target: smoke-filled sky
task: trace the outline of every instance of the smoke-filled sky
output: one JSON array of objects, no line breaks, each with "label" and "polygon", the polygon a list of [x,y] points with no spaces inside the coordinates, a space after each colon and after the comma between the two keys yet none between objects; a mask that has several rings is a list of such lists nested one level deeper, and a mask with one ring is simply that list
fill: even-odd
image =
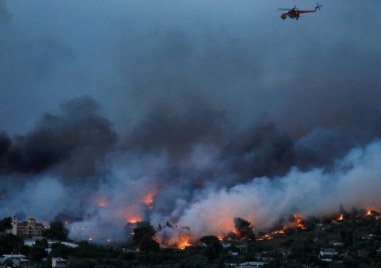
[{"label": "smoke-filled sky", "polygon": [[[320,215],[333,212],[341,204],[352,206],[380,206],[381,200],[376,191],[381,185],[379,164],[381,125],[381,79],[379,73],[381,66],[380,2],[375,0],[364,2],[349,0],[324,1],[321,12],[301,15],[299,20],[281,20],[277,8],[288,8],[297,4],[300,9],[313,9],[317,3],[305,0],[290,2],[276,0],[208,1],[195,0],[129,1],[42,1],[0,0],[0,194],[0,216],[34,217],[45,222],[55,219],[69,219],[72,238],[98,237],[99,241],[117,234],[101,233],[105,229],[122,230],[125,223],[133,218],[149,220],[154,226],[167,221],[189,226],[196,236],[226,231],[233,226],[233,217],[246,217],[260,229],[274,223],[280,217],[296,212]],[[153,207],[146,204],[147,196],[153,199]],[[106,207],[97,206],[98,201],[106,201]],[[369,191],[357,192],[360,187]]]}]

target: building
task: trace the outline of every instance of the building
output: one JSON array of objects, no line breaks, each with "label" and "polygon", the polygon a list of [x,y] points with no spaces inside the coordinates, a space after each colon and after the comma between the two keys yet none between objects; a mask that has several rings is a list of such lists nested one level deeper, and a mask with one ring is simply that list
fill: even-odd
[{"label": "building", "polygon": [[238,264],[236,267],[237,268],[261,268],[265,266],[266,262],[250,261],[251,262],[246,262]]},{"label": "building", "polygon": [[68,262],[68,260],[58,257],[56,258],[52,258],[52,268],[62,268],[67,266]]},{"label": "building", "polygon": [[5,254],[1,256],[0,257],[0,263],[5,265],[6,267],[10,267],[7,265],[11,265],[13,267],[17,267],[26,268],[31,267],[30,265],[30,261],[27,259],[25,255],[19,254]]},{"label": "building", "polygon": [[[61,244],[67,247],[72,248],[77,248],[78,246],[78,244],[71,242],[59,241],[48,239],[47,240],[49,248],[54,244]],[[27,246],[32,247],[36,244],[36,240],[45,239],[47,238],[41,237],[36,237],[32,238],[24,239],[24,245]]]},{"label": "building", "polygon": [[12,222],[13,226],[12,230],[16,230],[14,226],[17,226],[16,232],[15,236],[16,235],[24,239],[42,235],[45,229],[45,227],[40,223],[36,223],[36,220],[33,218],[31,218],[26,221],[19,223],[18,224],[16,219]]},{"label": "building", "polygon": [[334,248],[322,248],[320,251],[319,256],[321,261],[326,262],[332,262],[332,259],[339,254],[338,253]]},{"label": "building", "polygon": [[11,227],[12,225],[11,229],[9,229],[5,230],[5,233],[10,234],[17,235],[17,218],[15,217],[12,218]]}]

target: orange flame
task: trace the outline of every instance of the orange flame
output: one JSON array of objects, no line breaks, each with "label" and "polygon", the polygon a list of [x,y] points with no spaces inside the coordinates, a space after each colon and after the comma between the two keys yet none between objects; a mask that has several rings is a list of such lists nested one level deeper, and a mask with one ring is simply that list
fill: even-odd
[{"label": "orange flame", "polygon": [[178,245],[178,249],[183,250],[187,247],[193,246],[192,245],[188,239],[181,239],[181,240]]},{"label": "orange flame", "polygon": [[283,227],[280,229],[278,229],[270,232],[258,237],[257,240],[261,241],[264,240],[269,240],[273,239],[275,235],[280,235],[285,234],[285,232],[287,228],[288,227]]},{"label": "orange flame", "polygon": [[373,214],[372,210],[371,209],[367,209],[366,215],[364,216],[372,216]]},{"label": "orange flame", "polygon": [[285,230],[288,228],[284,227],[282,229],[276,230],[271,233],[273,234],[285,234]]},{"label": "orange flame", "polygon": [[294,217],[294,227],[297,229],[305,230],[306,228],[304,224],[303,223],[303,219],[301,214],[295,214]]},{"label": "orange flame", "polygon": [[257,238],[258,241],[269,240],[273,239],[273,237],[269,234],[265,234]]},{"label": "orange flame", "polygon": [[219,241],[223,241],[225,237],[226,236],[222,233],[221,233],[217,235],[217,237]]},{"label": "orange flame", "polygon": [[344,219],[344,215],[342,214],[340,214],[337,219],[339,221],[343,221]]}]

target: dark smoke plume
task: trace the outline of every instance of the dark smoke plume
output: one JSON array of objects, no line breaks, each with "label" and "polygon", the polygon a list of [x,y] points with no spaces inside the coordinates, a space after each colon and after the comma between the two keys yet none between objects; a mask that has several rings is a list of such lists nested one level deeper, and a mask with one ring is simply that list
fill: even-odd
[{"label": "dark smoke plume", "polygon": [[97,162],[108,152],[112,149],[117,140],[116,135],[111,128],[111,124],[99,114],[99,106],[94,100],[88,97],[83,97],[66,103],[61,106],[62,110],[62,115],[55,115],[47,114],[37,123],[32,131],[25,135],[20,135],[12,139],[3,132],[0,137],[0,146],[1,172],[6,174],[13,173],[23,173],[37,174],[46,171],[55,167],[61,169],[61,174],[65,177],[83,178],[89,176],[94,176]]},{"label": "dark smoke plume", "polygon": [[[322,12],[284,23],[268,13],[279,5],[274,1],[244,1],[238,5],[230,1],[162,1],[158,4],[144,1],[91,5],[81,1],[67,0],[75,12],[64,12],[58,1],[49,1],[49,8],[36,4],[21,9],[19,1],[0,1],[0,38],[1,42],[0,81],[1,96],[0,169],[1,216],[37,217],[40,221],[69,220],[71,238],[104,241],[110,237],[117,239],[127,222],[146,220],[157,226],[170,222],[190,227],[195,236],[234,230],[234,218],[243,218],[258,228],[266,227],[295,211],[316,216],[331,212],[341,203],[346,207],[381,205],[378,190],[380,186],[381,80],[378,73],[381,68],[379,1],[373,0],[369,8],[354,0],[325,3]],[[69,98],[59,112],[43,114]],[[45,16],[35,16],[38,10]]]}]

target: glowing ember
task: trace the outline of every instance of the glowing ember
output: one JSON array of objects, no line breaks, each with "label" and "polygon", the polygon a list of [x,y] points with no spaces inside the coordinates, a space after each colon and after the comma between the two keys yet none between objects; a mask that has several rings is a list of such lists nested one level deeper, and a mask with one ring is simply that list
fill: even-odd
[{"label": "glowing ember", "polygon": [[288,228],[284,227],[282,229],[276,230],[271,233],[273,234],[284,234],[286,229]]},{"label": "glowing ember", "polygon": [[372,216],[373,214],[372,210],[368,209],[365,215],[366,216]]},{"label": "glowing ember", "polygon": [[340,214],[337,219],[339,221],[343,221],[344,219],[344,215],[342,214]]},{"label": "glowing ember", "polygon": [[177,248],[183,250],[187,247],[191,246],[192,245],[190,241],[191,241],[192,237],[190,232],[190,228],[188,227],[182,226],[184,227],[180,227],[179,232]]},{"label": "glowing ember", "polygon": [[154,204],[154,199],[155,193],[153,192],[149,193],[144,197],[143,203],[147,205],[150,209],[152,209]]},{"label": "glowing ember", "polygon": [[263,235],[258,237],[257,239],[258,241],[269,240],[273,239],[273,237],[269,234],[265,234]]},{"label": "glowing ember", "polygon": [[102,199],[97,202],[98,207],[103,208],[105,208],[107,205],[106,201]]},{"label": "glowing ember", "polygon": [[223,234],[219,234],[217,237],[219,241],[223,241],[225,237],[225,235]]},{"label": "glowing ember", "polygon": [[131,224],[135,224],[142,221],[141,219],[137,217],[134,217],[129,219],[128,218],[127,223]]},{"label": "glowing ember", "polygon": [[274,236],[279,235],[285,234],[285,230],[288,228],[285,227],[280,228],[282,229],[275,230],[258,237],[257,240],[261,241],[264,240],[270,240],[274,238]]}]

